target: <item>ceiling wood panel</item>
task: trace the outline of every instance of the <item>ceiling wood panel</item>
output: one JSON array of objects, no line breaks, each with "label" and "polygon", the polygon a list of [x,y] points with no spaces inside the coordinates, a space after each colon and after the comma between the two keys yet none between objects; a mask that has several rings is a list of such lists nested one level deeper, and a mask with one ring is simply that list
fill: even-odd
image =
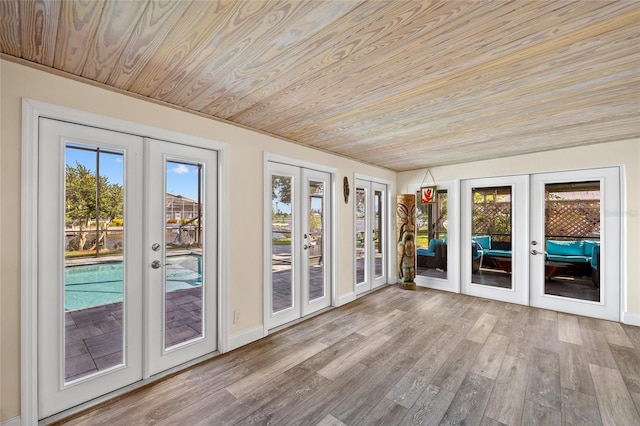
[{"label": "ceiling wood panel", "polygon": [[[222,99],[228,102],[236,97],[232,94],[233,88],[248,81],[251,85],[242,87],[243,93],[255,86],[255,79],[260,77],[263,72],[273,72],[273,68],[283,67],[292,52],[299,52],[295,56],[299,61],[299,54],[304,50],[309,48],[307,41],[313,42],[317,33],[321,30],[326,30],[338,17],[342,17],[360,3],[354,2],[340,2],[304,3],[305,8],[299,7],[296,1],[286,7],[296,12],[288,19],[284,16],[278,17],[281,22],[276,26],[275,17],[263,22],[252,31],[251,35],[256,37],[256,41],[248,40],[242,46],[254,50],[252,45],[257,44],[262,47],[259,51],[250,53],[248,59],[242,55],[235,54],[230,58],[224,72],[225,78],[221,80],[215,77],[217,72],[207,74],[207,80],[198,82],[199,86],[203,88],[198,96],[194,97],[192,101],[186,102],[187,107],[201,111],[205,106],[210,105],[217,99]],[[227,46],[228,49],[236,50],[235,46]],[[222,117],[221,113],[216,115]],[[295,5],[295,9],[290,6]]]},{"label": "ceiling wood panel", "polygon": [[48,66],[52,66],[54,62],[55,47],[57,23],[60,11],[60,2],[48,0],[36,0],[32,1],[20,1],[20,21],[22,56],[28,60]]},{"label": "ceiling wood panel", "polygon": [[8,0],[6,1],[0,1],[0,47],[2,51],[10,55],[21,57],[21,45],[19,25],[20,21],[19,14],[18,0]]},{"label": "ceiling wood panel", "polygon": [[[417,31],[412,31],[410,36],[403,42],[413,47],[406,48],[394,40],[389,46],[386,42],[383,48],[366,58],[358,58],[358,62],[351,62],[357,69],[343,68],[339,70],[339,76],[347,76],[349,80],[341,81],[346,87],[351,87],[364,94],[363,99],[367,99],[371,95],[382,101],[386,101],[387,97],[414,89],[430,79],[447,77],[440,74],[436,67],[440,57],[447,59],[443,40],[454,46],[454,31],[462,26],[458,21],[460,15],[471,20],[496,11],[487,8],[480,2],[469,3],[472,7],[465,8],[468,3],[456,2],[448,2],[454,9],[437,11],[442,19],[436,19],[432,26],[423,26]],[[331,109],[327,109],[327,114],[335,115],[342,111],[343,101],[348,103],[353,91],[334,94],[340,97],[332,99]],[[322,102],[315,102],[308,108],[312,111],[323,107]],[[475,38],[475,33],[467,33],[463,38],[467,43]],[[394,63],[380,62],[381,53],[392,59]],[[275,128],[285,129],[286,122],[274,124]],[[411,72],[397,73],[398,69],[412,70]],[[319,90],[326,86],[327,82],[320,82]],[[321,117],[318,113],[314,113],[314,121]],[[314,124],[305,122],[302,127]],[[430,34],[442,34],[441,38]],[[295,122],[293,126],[301,125],[301,122]],[[448,67],[449,72],[453,72],[454,68]],[[367,108],[375,107],[369,104]]]},{"label": "ceiling wood panel", "polygon": [[61,3],[61,9],[57,28],[56,45],[54,60],[54,67],[72,74],[79,75],[84,67],[98,27],[101,21],[102,11],[107,2],[98,2],[91,0],[79,0],[77,1],[65,1]]},{"label": "ceiling wood panel", "polygon": [[[316,72],[353,54],[359,47],[368,45],[392,30],[397,23],[404,22],[406,15],[412,15],[414,10],[423,6],[412,2],[402,2],[403,9],[393,9],[394,5],[386,4],[381,7],[376,3],[367,2],[354,8],[339,21],[331,24],[325,30],[311,38],[308,43],[295,46],[280,53],[278,61],[250,66],[246,65],[247,71],[225,88],[228,92],[225,97],[217,96],[211,99],[204,99],[209,105],[194,104],[190,106],[205,113],[233,120],[233,116],[255,105],[261,110],[269,108],[265,98],[280,91],[284,87],[300,83],[300,76]],[[394,10],[394,19],[390,21],[381,19]]]},{"label": "ceiling wood panel", "polygon": [[[235,9],[228,9],[229,15],[219,14],[217,18],[215,31],[208,33],[204,44],[199,48],[195,49],[182,62],[176,73],[169,75],[161,86],[151,93],[152,97],[170,102],[171,95],[199,76],[207,73],[211,62],[220,63],[220,48],[221,43],[227,42],[233,45],[232,50],[241,49],[241,43],[248,41],[243,37],[250,36],[245,29],[254,28],[257,22],[263,19],[273,9],[269,9],[271,3],[265,2],[238,2]],[[223,72],[218,74],[218,78],[223,78],[225,74]],[[188,93],[189,98],[194,94]]]},{"label": "ceiling wood panel", "polygon": [[[592,46],[583,45],[581,49],[564,53],[559,61],[555,56],[536,58],[531,62],[523,61],[503,70],[503,74],[491,73],[478,74],[471,85],[467,80],[462,79],[432,88],[429,93],[429,103],[417,104],[406,99],[380,106],[365,124],[356,117],[342,117],[333,124],[324,122],[323,135],[316,135],[313,144],[322,147],[324,143],[330,143],[339,134],[347,135],[352,131],[374,143],[375,137],[385,135],[396,126],[396,114],[403,114],[402,125],[409,129],[422,125],[436,133],[444,132],[451,126],[469,129],[469,117],[460,115],[475,114],[483,127],[489,118],[496,127],[496,116],[504,111],[508,120],[521,114],[531,115],[552,100],[559,109],[568,108],[568,102],[579,101],[588,104],[594,101],[586,93],[590,87],[595,97],[599,96],[599,86],[613,80],[613,84],[626,85],[637,81],[638,73],[633,67],[633,57],[640,35],[632,28],[629,33],[636,36],[628,39],[631,47],[616,50],[613,46],[596,43]],[[581,69],[568,69],[561,66],[563,59],[572,62],[581,57],[590,58],[581,62]],[[437,128],[439,120],[445,120],[442,130]],[[477,108],[484,103],[492,108]],[[295,135],[303,140],[310,135]],[[428,122],[422,119],[428,115]]]},{"label": "ceiling wood panel", "polygon": [[233,0],[138,0],[4,0],[0,2],[0,50],[7,59],[13,57],[61,70],[73,77],[87,79],[181,108],[235,123],[298,143],[398,171],[640,137],[640,1],[508,1],[274,0],[253,1]]},{"label": "ceiling wood panel", "polygon": [[109,0],[105,3],[100,22],[83,68],[82,76],[102,83],[106,82],[113,68],[113,64],[117,61],[125,47],[128,40],[146,5],[144,1],[131,1]]},{"label": "ceiling wood panel", "polygon": [[179,73],[181,65],[192,52],[204,43],[218,24],[218,20],[231,19],[231,15],[224,15],[230,9],[237,10],[241,4],[230,1],[219,1],[215,0],[210,2],[196,1],[191,4],[171,30],[151,59],[134,80],[129,90],[142,95],[151,97],[151,93],[162,87],[165,79],[172,73]]},{"label": "ceiling wood panel", "polygon": [[148,3],[138,24],[132,32],[128,42],[117,63],[113,68],[107,81],[107,84],[126,90],[130,87],[134,79],[150,61],[171,30],[178,21],[191,2],[190,0],[175,1],[153,0]]},{"label": "ceiling wood panel", "polygon": [[[274,47],[278,48],[278,42],[296,43],[298,37],[308,37],[309,31],[299,31],[296,35],[292,30],[291,26],[297,24],[300,19],[313,19],[314,15],[318,15],[318,7],[316,3],[304,2],[283,2],[274,6],[267,14],[263,14],[261,10],[257,10],[245,21],[234,24],[233,28],[229,27],[212,40],[210,51],[203,52],[202,56],[212,58],[208,61],[196,59],[199,63],[204,64],[203,68],[175,88],[171,95],[165,99],[171,103],[183,103],[192,108],[204,99],[205,104],[217,92],[224,89],[227,84],[242,75],[246,60],[253,55],[266,55],[272,51]],[[287,38],[287,32],[291,32],[290,40],[279,40],[282,33]],[[324,24],[324,20],[319,20],[315,25],[320,26]],[[259,52],[253,48],[257,45],[262,46]],[[248,26],[252,27],[250,33],[246,33]],[[319,15],[328,17],[332,15]]]},{"label": "ceiling wood panel", "polygon": [[[481,9],[481,2],[445,2],[432,9],[423,9],[427,17],[419,16],[415,19],[407,18],[407,25],[385,34],[387,36],[375,43],[369,43],[337,63],[330,69],[319,70],[319,75],[302,74],[305,78],[296,85],[286,89],[280,94],[276,95],[277,101],[271,104],[264,102],[270,108],[262,108],[263,112],[268,113],[272,107],[279,107],[280,102],[287,104],[292,96],[296,96],[299,91],[313,96],[305,99],[304,104],[295,109],[296,115],[302,120],[302,114],[309,112],[315,118],[294,123],[301,126],[311,125],[324,117],[322,111],[326,114],[335,115],[340,111],[339,99],[348,99],[353,112],[358,111],[362,103],[370,106],[370,101],[387,96],[385,92],[392,83],[376,84],[374,97],[357,96],[365,90],[361,85],[368,83],[382,72],[388,78],[402,78],[402,73],[398,73],[398,69],[407,69],[406,61],[412,61],[418,57],[424,57],[428,53],[420,49],[414,50],[414,46],[421,40],[421,36],[437,28],[462,13],[466,13],[470,16]],[[276,130],[288,125],[291,117],[282,115],[278,123],[271,122],[271,126]],[[322,103],[318,98],[324,98],[333,97],[331,106]],[[333,86],[339,86],[344,89],[338,91],[328,89]],[[250,120],[249,116],[245,115],[237,120]],[[394,87],[392,91],[397,92],[400,88]],[[357,89],[359,94],[354,97]],[[435,50],[432,55],[437,55]],[[368,98],[369,102],[364,101]]]},{"label": "ceiling wood panel", "polygon": [[[396,105],[406,99],[415,99],[423,97],[429,97],[431,92],[441,87],[447,87],[460,81],[466,86],[485,75],[491,76],[502,70],[510,74],[514,67],[518,67],[525,60],[530,59],[527,65],[538,63],[540,54],[549,51],[553,52],[569,44],[580,41],[579,37],[584,31],[579,32],[571,32],[566,36],[557,37],[534,44],[524,43],[526,47],[516,50],[506,50],[499,56],[464,62],[464,57],[458,60],[459,66],[447,68],[443,73],[429,72],[425,77],[417,73],[407,73],[418,77],[413,80],[400,81],[396,80],[377,91],[373,102],[369,102],[365,107],[369,110],[374,111],[389,105]],[[313,113],[313,119],[319,127],[319,119],[332,119],[341,123],[349,116],[362,114],[361,110],[352,108],[348,109],[341,108],[344,104],[341,99],[333,99],[328,103],[334,107],[327,112],[327,116],[317,113]],[[313,123],[301,116],[302,111],[291,119],[292,125],[283,120],[273,124],[274,128],[287,132],[292,132],[294,139],[300,136],[296,132],[296,128],[303,127],[307,130],[314,127]],[[380,79],[370,75],[362,80],[367,81],[373,79],[378,82],[382,81],[386,78],[392,78],[387,71]],[[482,58],[481,52],[477,52],[473,58]],[[606,27],[611,22],[606,22],[600,26]],[[629,22],[639,18],[629,17]],[[399,64],[403,68],[407,65]],[[613,21],[618,24],[618,19]],[[588,37],[589,33],[583,36]]]}]

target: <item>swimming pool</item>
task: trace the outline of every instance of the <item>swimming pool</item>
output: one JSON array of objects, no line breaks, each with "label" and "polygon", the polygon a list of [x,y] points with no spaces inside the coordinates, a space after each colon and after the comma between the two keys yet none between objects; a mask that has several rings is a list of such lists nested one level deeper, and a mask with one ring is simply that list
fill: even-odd
[{"label": "swimming pool", "polygon": [[[65,267],[65,311],[75,310],[112,303],[121,302],[123,298],[123,278],[124,270],[122,261],[108,261],[94,264],[70,266]],[[191,288],[202,285],[201,255],[189,254],[188,255],[172,256],[167,259],[169,264],[165,267],[166,275],[166,288],[168,292],[182,289]]]}]

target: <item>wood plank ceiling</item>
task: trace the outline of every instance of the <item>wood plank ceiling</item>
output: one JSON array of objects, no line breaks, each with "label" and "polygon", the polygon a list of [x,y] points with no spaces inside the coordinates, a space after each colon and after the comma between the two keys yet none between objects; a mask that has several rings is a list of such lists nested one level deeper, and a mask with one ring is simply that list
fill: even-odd
[{"label": "wood plank ceiling", "polygon": [[0,48],[4,58],[31,62],[169,104],[239,124],[292,141],[398,171],[567,147],[640,137],[640,0],[514,1],[250,0],[169,1],[87,0],[1,0],[0,5]]}]

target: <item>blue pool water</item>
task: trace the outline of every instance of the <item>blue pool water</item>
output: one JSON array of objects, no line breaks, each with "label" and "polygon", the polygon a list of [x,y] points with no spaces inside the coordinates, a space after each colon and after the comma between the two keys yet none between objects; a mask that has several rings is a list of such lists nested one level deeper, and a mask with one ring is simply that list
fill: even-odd
[{"label": "blue pool water", "polygon": [[[65,271],[65,310],[69,311],[123,301],[123,261],[111,261],[88,265],[66,266]],[[168,264],[165,268],[166,274],[166,291],[172,291],[182,289],[191,288],[202,285],[201,264],[201,256],[191,254],[180,256],[172,256],[167,259]]]}]

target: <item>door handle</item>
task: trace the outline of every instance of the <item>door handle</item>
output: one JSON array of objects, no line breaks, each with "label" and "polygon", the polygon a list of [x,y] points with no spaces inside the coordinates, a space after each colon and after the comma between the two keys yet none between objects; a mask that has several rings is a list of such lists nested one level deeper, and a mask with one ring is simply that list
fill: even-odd
[{"label": "door handle", "polygon": [[309,248],[308,245],[305,244],[303,247],[304,250],[307,250]]},{"label": "door handle", "polygon": [[169,265],[169,263],[163,264],[158,260],[156,260],[151,263],[151,267],[154,269],[159,269],[160,267]]},{"label": "door handle", "polygon": [[533,255],[543,254],[543,253],[538,251],[534,249],[529,252]]}]

